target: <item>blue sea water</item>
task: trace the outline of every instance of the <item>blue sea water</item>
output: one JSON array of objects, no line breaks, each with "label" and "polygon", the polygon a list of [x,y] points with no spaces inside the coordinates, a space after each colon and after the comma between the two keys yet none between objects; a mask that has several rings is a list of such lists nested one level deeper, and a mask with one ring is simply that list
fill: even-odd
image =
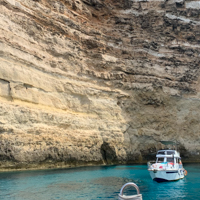
[{"label": "blue sea water", "polygon": [[[0,200],[58,200],[56,199],[65,200],[90,200],[103,199],[101,200],[113,199],[117,200],[122,185],[128,182],[133,182],[138,185],[143,196],[144,200],[186,200],[195,200],[200,199],[200,164],[189,164],[184,166],[188,172],[188,175],[182,180],[171,182],[165,182],[159,183],[152,181],[145,165],[108,166],[102,167],[86,167],[66,169],[32,171],[10,172],[4,172],[0,173]],[[135,194],[136,190],[131,190],[131,188],[127,188],[126,193],[129,194]]]}]

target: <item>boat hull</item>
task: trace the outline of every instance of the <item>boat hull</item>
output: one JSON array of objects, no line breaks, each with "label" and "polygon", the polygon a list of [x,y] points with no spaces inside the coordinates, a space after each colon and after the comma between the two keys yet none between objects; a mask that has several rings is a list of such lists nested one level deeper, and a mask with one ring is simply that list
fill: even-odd
[{"label": "boat hull", "polygon": [[149,170],[151,178],[156,181],[159,182],[170,181],[174,181],[184,178],[184,171],[183,169],[180,169],[176,170]]}]

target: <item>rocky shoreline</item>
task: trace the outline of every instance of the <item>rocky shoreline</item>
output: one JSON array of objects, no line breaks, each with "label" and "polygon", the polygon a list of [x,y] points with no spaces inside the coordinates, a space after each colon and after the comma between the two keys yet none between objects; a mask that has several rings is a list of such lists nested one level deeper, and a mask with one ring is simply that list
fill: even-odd
[{"label": "rocky shoreline", "polygon": [[169,0],[171,1],[158,0],[141,1],[123,0],[116,1],[110,0],[61,0],[57,1],[37,0],[1,0],[0,6],[0,169],[40,168],[38,163],[44,163],[40,166],[70,166],[74,163],[94,164],[129,163],[142,163],[151,158],[153,153],[164,146],[158,141],[165,140],[179,141],[181,153],[185,162],[200,162],[200,111],[200,77],[199,73],[200,59],[200,16],[199,1]]}]

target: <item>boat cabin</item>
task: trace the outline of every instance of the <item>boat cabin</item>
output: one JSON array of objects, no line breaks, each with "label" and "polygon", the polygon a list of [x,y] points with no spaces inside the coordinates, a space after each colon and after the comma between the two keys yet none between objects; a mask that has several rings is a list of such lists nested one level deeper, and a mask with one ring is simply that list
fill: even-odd
[{"label": "boat cabin", "polygon": [[157,157],[156,162],[157,163],[171,163],[175,164],[177,163],[181,163],[180,153],[175,150],[160,150],[157,152],[156,159]]}]

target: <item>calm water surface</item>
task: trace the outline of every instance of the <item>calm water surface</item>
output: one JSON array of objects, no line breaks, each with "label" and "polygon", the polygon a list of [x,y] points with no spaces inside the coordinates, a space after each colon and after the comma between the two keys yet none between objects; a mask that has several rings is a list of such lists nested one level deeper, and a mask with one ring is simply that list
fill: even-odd
[{"label": "calm water surface", "polygon": [[[179,199],[184,200],[195,200],[200,199],[200,164],[187,164],[189,165],[184,165],[189,174],[183,179],[178,181],[159,183],[152,181],[145,165],[112,166],[108,167],[87,167],[72,169],[46,170],[38,171],[12,172],[8,172],[0,173],[0,200],[52,200],[56,199],[67,200],[80,200],[113,199],[117,200],[118,194],[123,184],[130,182],[135,182],[139,187],[144,200],[154,200],[158,199],[167,200]],[[127,194],[135,194],[135,191],[127,188]]]}]

